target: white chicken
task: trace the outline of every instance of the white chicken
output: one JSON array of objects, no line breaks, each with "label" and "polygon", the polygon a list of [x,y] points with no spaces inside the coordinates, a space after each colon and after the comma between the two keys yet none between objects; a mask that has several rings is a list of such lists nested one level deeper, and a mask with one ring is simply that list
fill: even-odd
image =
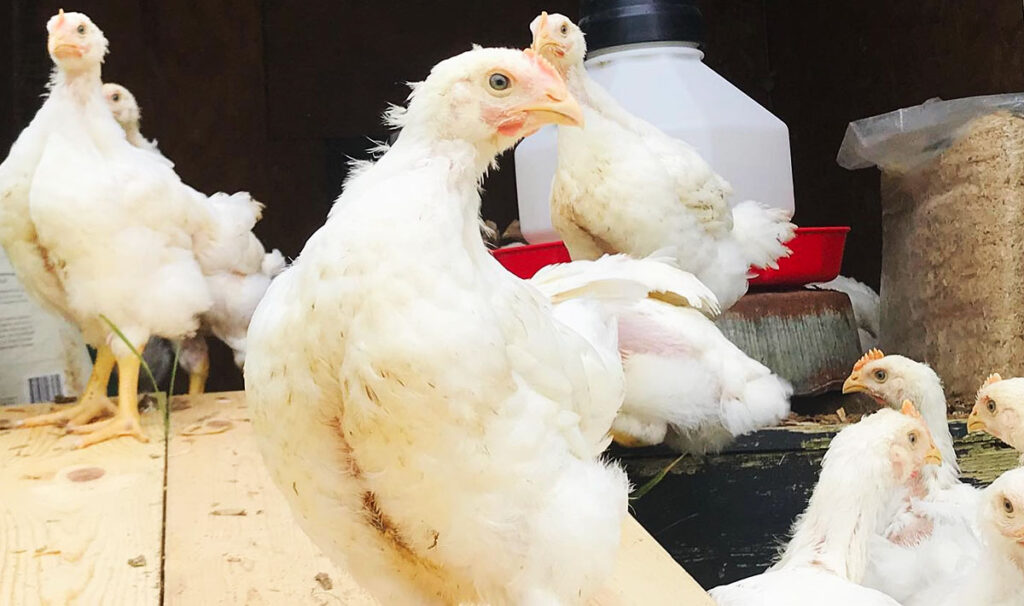
[{"label": "white chicken", "polygon": [[883,409],[842,430],[832,441],[822,463],[820,476],[806,509],[794,524],[793,536],[778,562],[765,573],[710,590],[718,606],[816,606],[827,603],[832,606],[895,606],[899,603],[883,593],[860,585],[868,567],[870,542],[886,525],[893,512],[904,506],[911,494],[919,490],[920,472],[925,464],[937,464],[942,457],[932,440],[927,427],[909,401],[900,412]]},{"label": "white chicken", "polygon": [[[478,184],[498,153],[547,123],[579,124],[580,108],[553,67],[531,52],[477,48],[437,64],[411,94],[407,109],[389,112],[401,135],[379,160],[352,172],[325,225],[311,237],[298,259],[271,286],[252,319],[245,379],[255,429],[269,470],[310,537],[384,604],[580,604],[598,589],[612,570],[627,502],[628,479],[616,465],[599,460],[625,390],[614,322],[602,316],[599,303],[582,296],[553,308],[536,288],[505,271],[487,250],[480,236]],[[647,296],[651,288],[632,280],[618,286]],[[665,293],[672,298],[701,300],[687,293]]]},{"label": "white chicken", "polygon": [[844,276],[838,276],[829,282],[808,284],[807,288],[819,290],[830,290],[844,293],[850,298],[855,319],[858,329],[859,340],[862,351],[869,351],[877,346],[880,330],[879,295],[870,287],[852,278]]},{"label": "white chicken", "polygon": [[905,606],[1019,606],[1024,603],[1024,469],[1019,468],[1004,473],[982,492],[978,514],[978,522],[985,538],[985,546],[976,562],[959,570],[905,601]]},{"label": "white chicken", "polygon": [[[261,216],[262,206],[245,192],[232,195],[217,193],[208,198],[216,231],[213,235],[201,237],[201,263],[213,303],[211,307],[202,317],[200,333],[181,342],[181,364],[190,374],[189,394],[203,393],[209,372],[209,357],[205,334],[212,334],[233,349],[235,362],[240,368],[244,365],[247,328],[253,312],[274,277],[284,269],[285,259],[278,249],[268,252],[251,231]],[[142,137],[140,126],[141,110],[133,94],[120,84],[106,83],[103,87],[104,96],[115,118],[124,130],[129,143],[166,159],[158,150],[155,142]],[[195,192],[196,197],[205,197],[199,192]]]},{"label": "white chicken", "polygon": [[146,140],[140,132],[141,118],[141,109],[134,95],[126,88],[119,84],[107,82],[103,84],[102,90],[108,105],[118,123],[124,129],[128,142],[138,148],[154,152],[163,158],[158,148],[157,140]]},{"label": "white chicken", "polygon": [[977,392],[975,404],[967,420],[968,432],[985,431],[1021,453],[1021,463],[1024,464],[1024,378],[1019,377],[1003,379],[999,374],[995,373],[989,376]]},{"label": "white chicken", "polygon": [[[710,317],[717,315],[718,307],[696,300],[675,301],[666,294],[672,284],[675,292],[699,292],[706,288],[691,276],[692,283],[680,285],[680,274],[672,258],[653,256],[639,262],[624,255],[607,255],[595,261],[579,261],[542,268],[531,280],[556,306],[582,292],[592,296],[598,291],[603,311],[616,319],[626,385],[625,399],[613,426],[614,441],[626,446],[649,446],[665,442],[681,452],[697,454],[720,450],[735,437],[778,422],[789,414],[790,385],[741,351],[724,336]],[[641,283],[655,285],[652,296],[626,296],[618,284],[642,278]],[[704,299],[714,299],[710,291]]]},{"label": "white chicken", "polygon": [[693,273],[714,292],[724,310],[729,309],[747,290],[751,267],[776,267],[777,258],[790,254],[784,243],[792,237],[794,230],[787,213],[749,200],[729,209],[730,186],[686,143],[669,137],[650,124],[628,113],[586,73],[583,63],[586,48],[582,32],[566,16],[541,14],[531,25],[533,48],[556,66],[583,107],[587,125],[581,129],[558,128],[558,164],[551,192],[552,223],[563,239],[573,259],[594,259],[606,253],[624,253],[641,258],[665,247],[673,247],[679,267]]},{"label": "white chicken", "polygon": [[[129,434],[145,441],[137,408],[139,361],[132,349],[141,350],[152,334],[175,339],[196,332],[200,315],[210,309],[211,301],[193,240],[211,229],[209,212],[165,163],[129,144],[106,104],[101,89],[101,67],[108,41],[86,15],[61,12],[48,21],[48,51],[56,66],[49,95],[29,126],[21,134],[0,168],[0,239],[23,284],[42,304],[72,320],[98,352],[90,381],[78,404],[65,410],[24,420],[23,426],[66,423],[77,433],[83,433],[79,447]],[[118,407],[113,419],[85,424],[112,408],[105,395],[107,381],[116,362],[119,372]],[[109,325],[116,325],[130,346]]]},{"label": "white chicken", "polygon": [[981,548],[981,537],[975,521],[980,493],[974,487],[959,480],[959,468],[947,419],[947,407],[940,379],[929,366],[899,355],[885,355],[876,348],[865,354],[854,366],[843,387],[844,393],[865,392],[883,406],[895,407],[903,400],[913,401],[925,419],[942,455],[942,466],[924,471],[926,491],[910,507],[893,518],[889,527],[872,544],[872,564],[864,583],[881,590],[902,602],[954,573],[975,558]]}]

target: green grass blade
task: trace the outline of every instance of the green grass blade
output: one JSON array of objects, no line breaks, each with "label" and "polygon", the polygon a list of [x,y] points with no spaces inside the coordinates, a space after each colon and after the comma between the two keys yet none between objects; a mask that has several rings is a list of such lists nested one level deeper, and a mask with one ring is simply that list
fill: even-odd
[{"label": "green grass blade", "polygon": [[683,453],[670,463],[651,479],[633,491],[629,498],[632,500],[637,500],[643,497],[662,481],[667,474],[685,457],[687,453]]},{"label": "green grass blade", "polygon": [[180,357],[181,347],[181,341],[177,341],[175,344],[175,354],[171,373],[170,377],[170,381],[167,392],[167,406],[165,410],[165,424],[169,419],[170,406],[173,394]]},{"label": "green grass blade", "polygon": [[152,384],[154,393],[158,393],[160,391],[156,380],[147,363],[141,354],[124,334],[109,318],[100,313],[100,317],[130,350],[139,360],[141,365]]}]

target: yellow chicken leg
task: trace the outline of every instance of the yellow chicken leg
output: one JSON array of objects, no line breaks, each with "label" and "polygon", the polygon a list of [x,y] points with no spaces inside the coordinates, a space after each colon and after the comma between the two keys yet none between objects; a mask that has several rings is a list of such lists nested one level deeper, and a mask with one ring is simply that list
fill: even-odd
[{"label": "yellow chicken leg", "polygon": [[78,403],[64,408],[56,412],[30,417],[17,422],[15,426],[26,427],[32,427],[48,425],[66,425],[73,426],[85,424],[100,416],[114,414],[116,409],[106,396],[107,385],[115,362],[114,354],[108,346],[104,345],[98,349],[96,359],[86,388]]},{"label": "yellow chicken leg", "polygon": [[81,440],[76,444],[75,448],[84,448],[114,438],[124,436],[132,436],[143,442],[150,441],[142,429],[138,406],[138,383],[141,361],[133,353],[116,359],[119,373],[118,409],[113,418],[86,426],[75,428],[74,433],[84,434]]},{"label": "yellow chicken leg", "polygon": [[188,395],[197,395],[205,392],[205,387],[209,374],[209,356],[208,351],[203,347],[203,354],[196,363],[190,374]]}]

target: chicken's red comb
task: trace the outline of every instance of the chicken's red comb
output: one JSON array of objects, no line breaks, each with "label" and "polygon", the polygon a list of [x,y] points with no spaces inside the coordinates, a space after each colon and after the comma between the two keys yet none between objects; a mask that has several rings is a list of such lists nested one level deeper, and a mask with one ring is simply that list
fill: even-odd
[{"label": "chicken's red comb", "polygon": [[881,359],[886,356],[882,351],[876,348],[873,348],[867,352],[857,361],[853,367],[854,372],[855,371],[859,370],[865,366],[868,362]]},{"label": "chicken's red comb", "polygon": [[550,62],[540,54],[531,48],[524,50],[524,54],[528,57],[539,67],[542,72],[562,82],[562,77]]}]

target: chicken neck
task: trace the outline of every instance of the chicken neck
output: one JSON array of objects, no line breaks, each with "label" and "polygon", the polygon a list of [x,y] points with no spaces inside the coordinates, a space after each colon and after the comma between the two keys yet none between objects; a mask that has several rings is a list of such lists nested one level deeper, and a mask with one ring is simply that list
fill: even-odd
[{"label": "chicken neck", "polygon": [[854,583],[861,583],[866,570],[868,546],[872,537],[880,532],[885,523],[907,498],[908,488],[879,480],[891,476],[891,471],[879,455],[840,458],[826,461],[807,508],[796,522],[793,536],[782,557],[771,569],[813,567],[828,571]]}]

